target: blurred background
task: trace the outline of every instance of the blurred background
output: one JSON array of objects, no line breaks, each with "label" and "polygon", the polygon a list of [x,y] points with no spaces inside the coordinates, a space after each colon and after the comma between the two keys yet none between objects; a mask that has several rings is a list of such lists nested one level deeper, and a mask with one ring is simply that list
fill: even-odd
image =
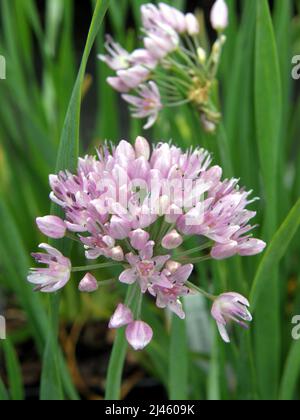
[{"label": "blurred background", "polygon": [[[35,218],[50,212],[48,176],[55,171],[57,154],[62,128],[86,41],[95,2],[82,0],[0,0],[0,55],[6,59],[6,80],[0,80],[0,313],[7,321],[7,340],[0,340],[0,399],[39,399],[45,344],[48,336],[57,334],[48,322],[49,298],[33,293],[26,281],[26,273],[33,262],[30,255],[44,239],[35,227]],[[265,174],[256,127],[256,96],[265,95],[255,89],[255,74],[257,19],[254,0],[228,0],[231,18],[219,76],[221,108],[235,175],[248,188],[263,199],[255,205],[258,211],[256,234],[269,242],[287,216],[300,195],[300,98],[299,93],[300,81],[292,78],[292,57],[300,54],[300,0],[279,0],[269,3],[272,14],[282,94],[281,98],[279,156],[274,184],[277,206],[268,203],[264,178]],[[222,345],[209,315],[207,303],[199,297],[187,299],[185,303],[187,314],[185,329],[187,345],[188,395],[189,399],[300,399],[300,345],[291,338],[292,317],[300,313],[299,262],[300,238],[296,235],[270,282],[259,299],[255,322],[251,333],[236,331],[233,346]],[[204,134],[191,118],[188,107],[164,112],[152,132],[143,133],[142,122],[129,118],[128,107],[106,83],[106,77],[112,74],[96,57],[103,51],[104,33],[111,33],[117,41],[130,50],[139,45],[140,5],[147,2],[139,0],[111,0],[110,7],[91,54],[84,82],[80,133],[80,154],[94,153],[95,146],[107,139],[116,142],[124,138],[132,142],[139,133],[153,142],[173,140],[179,147],[201,145],[213,151],[216,164],[222,164],[216,145],[219,137]],[[115,334],[107,329],[108,320],[120,298],[126,292],[121,285],[100,291],[91,296],[77,293],[78,278],[74,278],[62,293],[59,334],[66,399],[102,399],[105,391],[105,376]],[[171,396],[166,372],[171,368],[169,355],[172,350],[171,317],[156,310],[150,298],[144,309],[144,316],[154,326],[155,340],[144,353],[128,353],[122,387],[122,398],[164,400]],[[230,261],[207,263],[198,267],[195,276],[200,283],[213,291],[232,290],[249,294],[262,257],[246,259],[235,258]],[[206,40],[207,50],[216,37],[209,25],[209,13],[214,2],[210,0],[180,1],[168,1],[184,10],[197,11]],[[81,265],[85,264],[82,250],[75,247],[71,257]],[[110,278],[117,273],[103,270],[97,273],[98,280]],[[276,218],[276,229],[266,227],[268,218]],[[268,72],[271,80],[275,71],[274,62],[269,61]],[[270,130],[268,141],[272,149],[274,132]]]}]

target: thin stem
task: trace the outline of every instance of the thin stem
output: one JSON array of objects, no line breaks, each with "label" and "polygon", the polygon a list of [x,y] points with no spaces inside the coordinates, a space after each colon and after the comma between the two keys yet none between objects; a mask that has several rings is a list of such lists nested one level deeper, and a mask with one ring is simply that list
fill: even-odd
[{"label": "thin stem", "polygon": [[125,304],[129,307],[131,307],[133,301],[139,289],[139,287],[137,283],[132,286],[130,290],[128,296],[127,304]]},{"label": "thin stem", "polygon": [[186,281],[186,286],[193,290],[194,290],[201,294],[207,298],[212,301],[215,301],[217,297],[205,291],[192,283],[188,281],[187,283]]},{"label": "thin stem", "polygon": [[136,318],[138,321],[141,317],[142,305],[143,298],[143,295],[141,291],[141,290],[139,291],[138,302],[136,312]]},{"label": "thin stem", "polygon": [[193,254],[197,252],[200,252],[207,249],[211,247],[213,243],[210,241],[211,242],[206,242],[206,243],[200,246],[184,252],[177,254],[176,257],[178,258],[186,256]]},{"label": "thin stem", "polygon": [[98,282],[98,286],[101,287],[108,286],[116,283],[116,279],[111,279],[107,280],[101,281]]},{"label": "thin stem", "polygon": [[69,232],[67,232],[66,235],[67,238],[72,240],[76,242],[81,244],[82,246],[82,242],[77,238],[77,236]]},{"label": "thin stem", "polygon": [[196,56],[197,53],[197,49],[193,41],[189,36],[185,35],[184,38],[186,43],[192,52],[193,50]]},{"label": "thin stem", "polygon": [[79,267],[74,267],[72,268],[72,272],[83,272],[92,271],[105,268],[110,268],[120,266],[124,264],[120,263],[102,263],[104,264],[91,265]]},{"label": "thin stem", "polygon": [[183,259],[179,258],[177,259],[180,260],[180,259],[182,260],[177,262],[179,262],[189,264],[197,264],[202,262],[207,261],[211,259],[211,256],[209,255],[206,256],[197,258],[189,259],[184,257]]},{"label": "thin stem", "polygon": [[164,105],[167,107],[176,107],[180,106],[185,105],[192,102],[192,100],[190,99],[185,99],[187,100],[177,101],[179,102],[167,103]]}]

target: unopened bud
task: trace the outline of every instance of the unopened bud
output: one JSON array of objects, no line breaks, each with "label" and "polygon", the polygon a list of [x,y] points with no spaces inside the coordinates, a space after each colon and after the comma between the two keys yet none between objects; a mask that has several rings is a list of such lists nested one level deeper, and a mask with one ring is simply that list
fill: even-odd
[{"label": "unopened bud", "polygon": [[211,24],[213,28],[217,31],[222,31],[226,29],[229,23],[229,14],[228,7],[225,1],[226,0],[216,0],[215,4],[213,6],[211,13]]},{"label": "unopened bud", "polygon": [[83,279],[81,281],[79,285],[79,291],[81,292],[90,293],[94,292],[98,290],[98,283],[94,276],[93,276],[89,273],[87,273]]},{"label": "unopened bud", "polygon": [[168,234],[163,238],[162,243],[163,248],[170,250],[178,248],[183,243],[183,239],[181,235],[175,230],[172,231],[172,232]]},{"label": "unopened bud", "polygon": [[56,239],[60,239],[64,237],[66,232],[66,225],[64,221],[58,217],[54,216],[44,216],[46,217],[37,218],[36,221],[38,227],[41,232],[45,235],[50,238]]},{"label": "unopened bud", "polygon": [[138,137],[137,138],[135,144],[136,157],[138,158],[143,157],[148,161],[150,157],[151,152],[149,143],[148,142],[146,139],[140,136]]},{"label": "unopened bud", "polygon": [[176,273],[177,271],[181,266],[181,264],[175,261],[171,260],[166,263],[166,268],[171,274],[171,275]]},{"label": "unopened bud", "polygon": [[200,64],[205,64],[205,63],[207,59],[207,54],[205,50],[201,47],[200,46],[197,50],[197,53]]},{"label": "unopened bud", "polygon": [[124,260],[124,254],[123,249],[119,246],[113,248],[109,251],[109,255],[111,259],[115,261],[120,262]]}]

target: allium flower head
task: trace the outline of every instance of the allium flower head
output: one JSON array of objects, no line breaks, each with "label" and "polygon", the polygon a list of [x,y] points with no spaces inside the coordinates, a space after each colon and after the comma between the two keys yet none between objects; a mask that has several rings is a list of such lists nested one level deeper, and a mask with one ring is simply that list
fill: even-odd
[{"label": "allium flower head", "polygon": [[[106,45],[109,55],[99,55],[100,59],[108,64],[116,73],[115,77],[110,77],[106,80],[114,89],[123,94],[123,99],[132,105],[132,114],[134,118],[148,118],[148,122],[144,128],[148,129],[156,122],[159,112],[167,106],[172,108],[187,104],[195,108],[199,115],[199,120],[205,131],[211,132],[215,131],[221,116],[213,102],[213,88],[220,60],[222,48],[225,41],[225,36],[218,32],[218,38],[210,52],[201,47],[200,26],[197,16],[192,13],[185,14],[169,5],[162,2],[157,5],[150,3],[141,6],[143,46],[130,53],[127,52],[109,37]],[[219,31],[227,22],[228,16],[225,14],[227,7],[223,0],[219,0],[213,10],[212,15],[212,20],[214,27],[216,23]]]},{"label": "allium flower head", "polygon": [[225,293],[218,297],[214,303],[212,310],[212,317],[216,320],[219,331],[222,338],[226,343],[230,343],[230,339],[226,329],[226,325],[231,321],[235,322],[244,328],[248,328],[247,322],[252,322],[252,317],[248,309],[250,305],[247,299],[237,293]]},{"label": "allium flower head", "polygon": [[[152,147],[144,137],[138,137],[133,145],[123,140],[116,147],[105,144],[98,148],[96,156],[87,156],[78,160],[77,173],[66,171],[50,176],[51,198],[64,212],[64,218],[59,221],[48,219],[55,225],[69,231],[67,236],[82,244],[86,259],[92,260],[97,264],[71,268],[71,261],[49,245],[40,245],[47,253],[34,254],[37,262],[48,264],[47,268],[32,269],[28,277],[29,281],[37,285],[39,290],[46,292],[57,291],[69,281],[71,272],[86,271],[87,275],[80,281],[79,290],[86,292],[95,291],[100,285],[90,271],[109,266],[119,269],[118,281],[132,288],[133,297],[138,295],[141,303],[146,293],[156,299],[157,308],[167,308],[181,318],[185,317],[181,298],[192,292],[202,290],[190,282],[194,265],[210,258],[221,259],[236,255],[245,256],[255,255],[263,251],[266,243],[253,237],[251,231],[255,228],[250,223],[257,213],[247,207],[257,200],[250,197],[251,193],[240,187],[236,179],[222,180],[222,169],[218,166],[212,166],[212,159],[209,153],[202,149],[184,151],[170,143],[160,143]],[[127,326],[126,334],[130,344],[137,349],[143,348],[152,338],[152,329],[141,321],[141,307],[133,313],[129,302],[128,306],[120,304],[110,322],[111,329]],[[227,320],[250,320],[245,299],[235,294],[225,294],[216,300],[212,312],[224,337]],[[199,248],[185,251],[186,240],[192,236],[199,242]],[[205,292],[206,297],[215,298]]]}]

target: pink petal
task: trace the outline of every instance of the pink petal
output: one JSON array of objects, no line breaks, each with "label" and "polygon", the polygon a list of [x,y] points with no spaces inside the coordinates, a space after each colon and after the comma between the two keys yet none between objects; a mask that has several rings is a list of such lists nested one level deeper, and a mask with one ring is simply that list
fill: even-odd
[{"label": "pink petal", "polygon": [[111,318],[109,324],[109,328],[111,329],[115,329],[120,328],[129,324],[133,322],[133,315],[131,310],[126,306],[122,304],[119,304],[115,312]]},{"label": "pink petal", "polygon": [[131,323],[127,326],[126,333],[126,337],[128,342],[133,348],[133,349],[137,351],[142,350],[150,343],[153,337],[153,331],[151,327],[147,324],[141,321],[135,321]]},{"label": "pink petal", "polygon": [[137,278],[136,271],[133,269],[129,269],[127,270],[126,270],[120,275],[119,280],[121,283],[128,284],[133,284],[136,282]]}]

